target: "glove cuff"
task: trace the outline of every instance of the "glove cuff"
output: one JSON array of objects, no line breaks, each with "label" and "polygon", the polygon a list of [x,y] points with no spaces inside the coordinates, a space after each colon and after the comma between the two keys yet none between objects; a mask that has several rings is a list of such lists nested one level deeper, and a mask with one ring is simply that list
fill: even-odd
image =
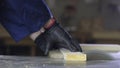
[{"label": "glove cuff", "polygon": [[44,29],[50,29],[55,23],[55,19],[53,18],[49,20],[48,23],[45,24]]}]

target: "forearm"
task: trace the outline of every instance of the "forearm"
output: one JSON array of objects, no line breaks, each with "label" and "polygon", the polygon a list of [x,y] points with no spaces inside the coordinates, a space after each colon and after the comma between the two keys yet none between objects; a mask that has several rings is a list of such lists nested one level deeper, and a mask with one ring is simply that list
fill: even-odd
[{"label": "forearm", "polygon": [[49,29],[54,23],[55,21],[56,20],[52,18],[50,19],[49,19],[47,23],[38,31],[31,34],[30,37],[33,41],[37,38],[40,34],[45,32],[45,29]]},{"label": "forearm", "polygon": [[40,30],[31,34],[30,37],[33,41],[42,33],[45,32],[45,29],[42,27]]}]

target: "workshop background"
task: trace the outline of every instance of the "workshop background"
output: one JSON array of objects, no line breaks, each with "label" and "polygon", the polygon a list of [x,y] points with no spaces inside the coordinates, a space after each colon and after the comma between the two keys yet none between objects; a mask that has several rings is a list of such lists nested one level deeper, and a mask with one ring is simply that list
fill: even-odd
[{"label": "workshop background", "polygon": [[[120,44],[120,0],[46,0],[51,10],[58,21],[63,25],[64,29],[68,31],[73,37],[75,39],[80,43],[95,44]],[[17,43],[13,40],[5,29],[1,26],[0,27],[0,55],[13,55],[30,56],[40,56],[40,53],[39,48],[36,47],[34,43],[31,39],[27,37],[23,40],[21,42]]]}]

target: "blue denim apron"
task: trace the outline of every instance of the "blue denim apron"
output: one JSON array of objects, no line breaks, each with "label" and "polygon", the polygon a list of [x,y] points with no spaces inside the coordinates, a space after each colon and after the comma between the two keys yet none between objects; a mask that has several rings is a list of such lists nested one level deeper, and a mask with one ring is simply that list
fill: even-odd
[{"label": "blue denim apron", "polygon": [[38,31],[52,16],[52,15],[49,9],[46,5],[44,0],[1,0],[0,3],[0,21],[1,23],[13,38],[16,42],[20,41],[21,40],[25,37],[34,32]]}]

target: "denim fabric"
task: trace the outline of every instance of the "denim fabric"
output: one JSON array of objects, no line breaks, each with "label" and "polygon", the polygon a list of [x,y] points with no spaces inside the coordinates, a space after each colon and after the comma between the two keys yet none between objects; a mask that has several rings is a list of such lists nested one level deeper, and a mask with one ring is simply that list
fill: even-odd
[{"label": "denim fabric", "polygon": [[1,23],[10,34],[17,42],[21,40],[25,37],[34,32],[38,31],[52,16],[52,15],[44,0],[1,0],[0,3],[0,21]]}]

